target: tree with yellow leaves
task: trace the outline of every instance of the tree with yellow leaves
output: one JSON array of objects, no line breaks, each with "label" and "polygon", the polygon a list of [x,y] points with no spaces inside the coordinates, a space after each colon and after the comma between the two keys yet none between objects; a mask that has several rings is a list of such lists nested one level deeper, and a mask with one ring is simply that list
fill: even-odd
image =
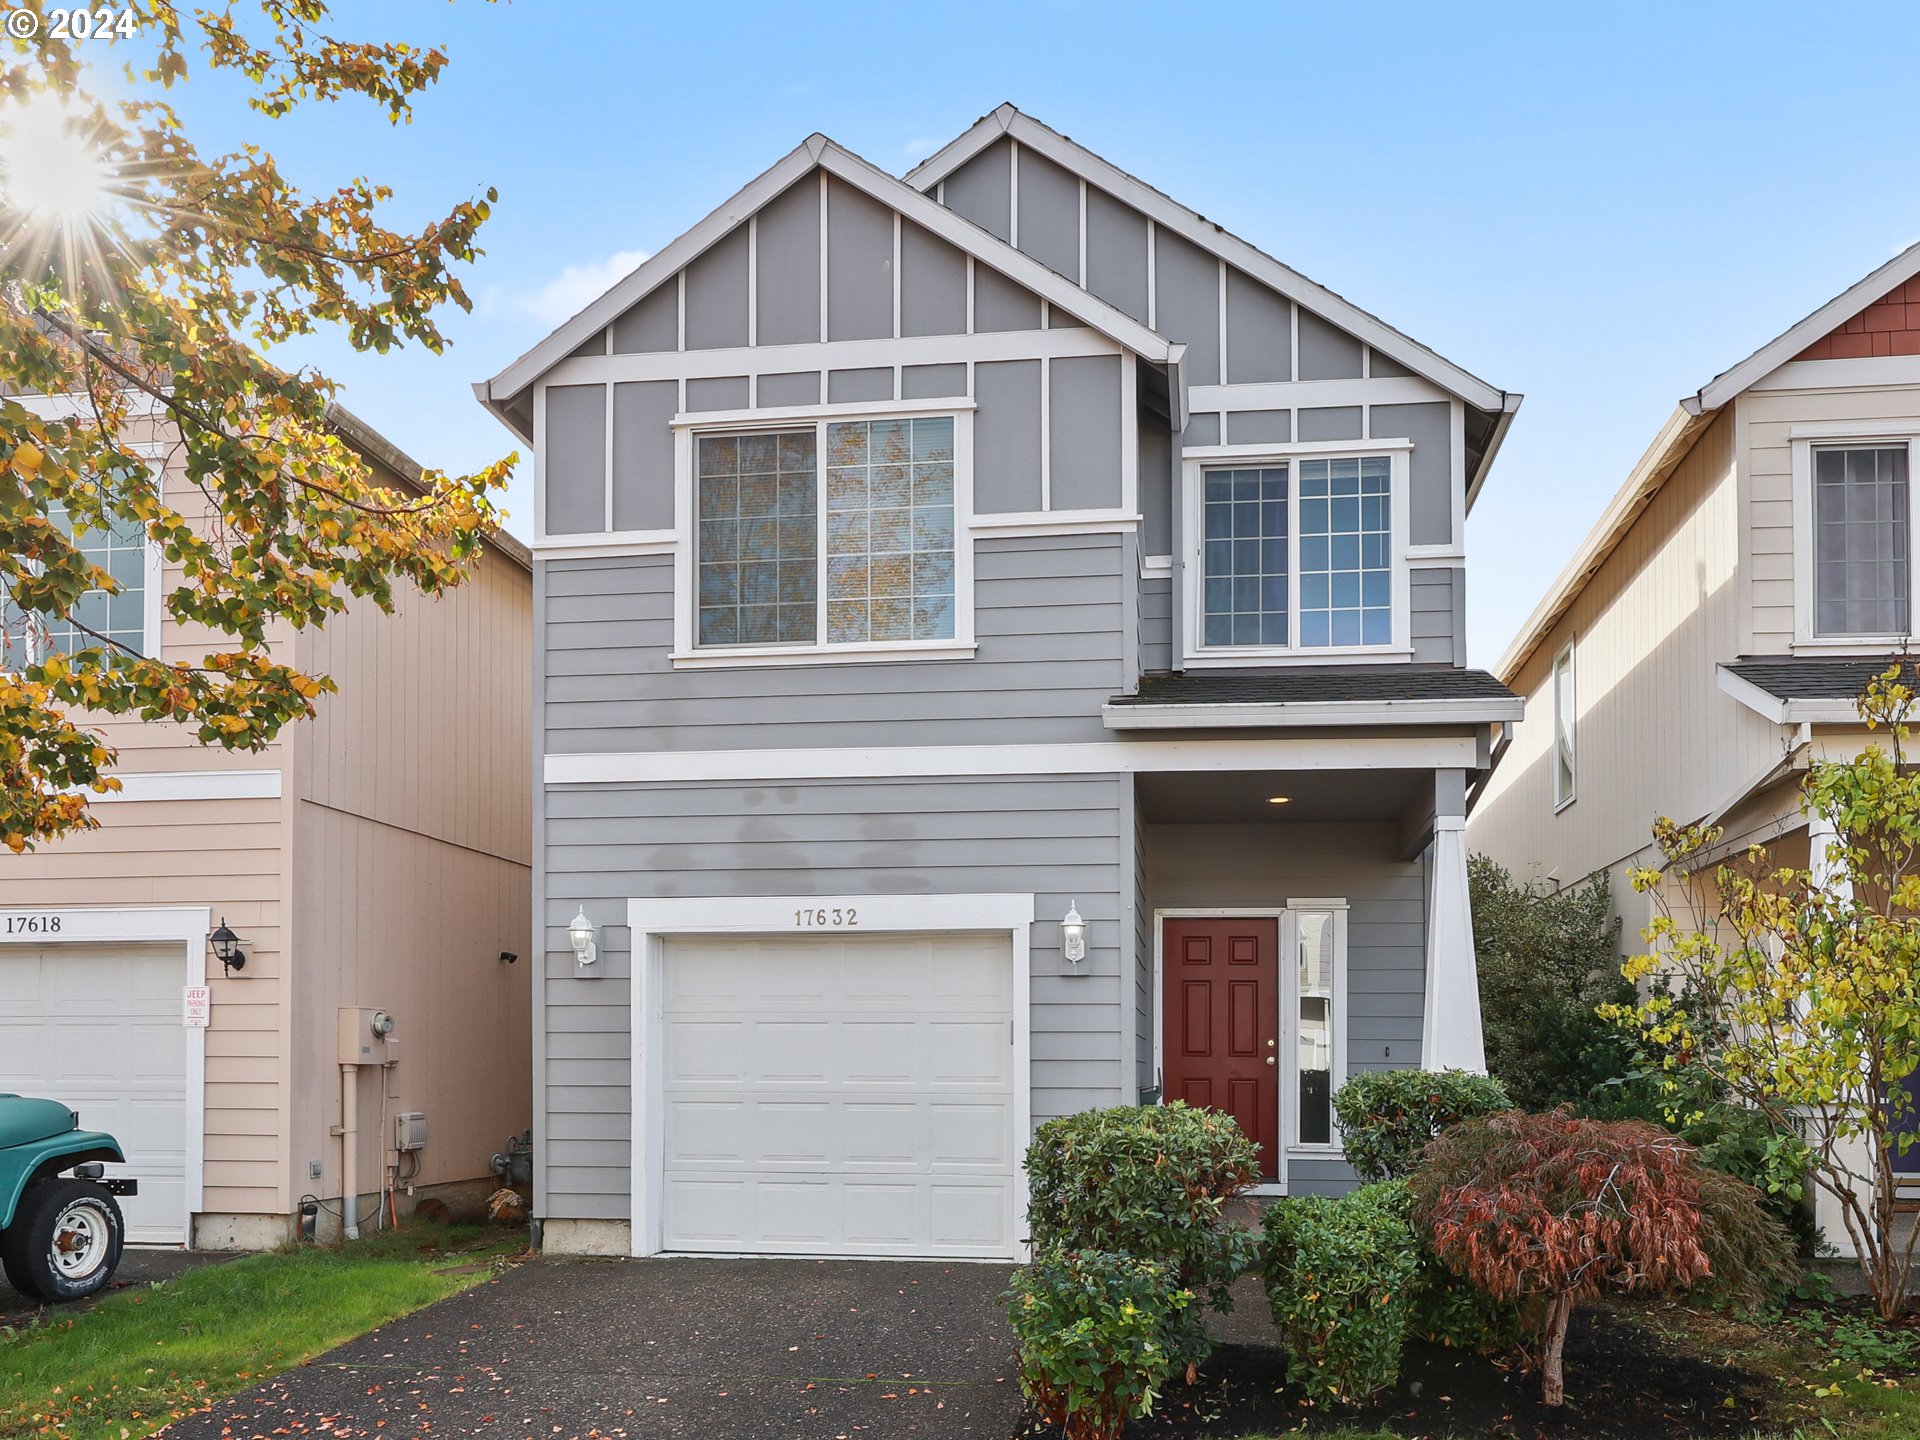
[{"label": "tree with yellow leaves", "polygon": [[1716,868],[1703,914],[1682,925],[1666,899],[1670,880],[1692,891],[1721,835],[1719,828],[1660,821],[1654,830],[1665,864],[1634,873],[1634,887],[1655,897],[1657,917],[1645,933],[1651,952],[1632,959],[1622,973],[1642,986],[1638,1002],[1603,1011],[1645,1038],[1670,1066],[1701,1065],[1733,1098],[1759,1109],[1780,1129],[1802,1135],[1812,1182],[1835,1199],[1881,1317],[1900,1315],[1910,1286],[1916,1229],[1896,1234],[1894,1160],[1919,1140],[1905,1082],[1920,1064],[1920,776],[1907,766],[1905,749],[1915,705],[1915,665],[1904,657],[1872,681],[1857,706],[1866,727],[1889,738],[1846,761],[1813,761],[1802,790],[1806,813],[1827,819],[1836,839],[1816,842],[1807,869],[1776,865],[1762,845]]},{"label": "tree with yellow leaves", "polygon": [[[333,685],[326,676],[303,674],[270,653],[269,629],[318,625],[359,596],[390,609],[396,582],[433,595],[461,582],[498,517],[489,499],[510,473],[512,457],[471,476],[426,472],[417,490],[385,487],[329,420],[334,387],[314,372],[285,373],[263,357],[274,344],[333,325],[359,350],[445,343],[433,317],[442,305],[470,306],[455,269],[473,259],[492,190],[415,232],[389,229],[380,218],[391,192],[365,178],[319,196],[302,192],[263,148],[203,157],[165,97],[196,65],[245,77],[255,111],[276,118],[301,106],[355,99],[376,104],[398,125],[447,63],[441,51],[334,38],[324,0],[265,0],[192,9],[164,0],[141,0],[137,63],[127,67],[124,99],[97,96],[75,42],[40,34],[15,40],[0,85],[0,660],[0,839],[15,852],[91,824],[86,796],[115,788],[113,753],[77,711],[186,724],[203,743],[258,750]],[[217,649],[189,663],[142,654],[88,619],[81,597],[121,586],[83,553],[84,538],[107,531],[158,546],[184,579],[162,598],[166,614],[220,635]],[[198,494],[186,513],[168,503],[159,478],[170,463]]]}]

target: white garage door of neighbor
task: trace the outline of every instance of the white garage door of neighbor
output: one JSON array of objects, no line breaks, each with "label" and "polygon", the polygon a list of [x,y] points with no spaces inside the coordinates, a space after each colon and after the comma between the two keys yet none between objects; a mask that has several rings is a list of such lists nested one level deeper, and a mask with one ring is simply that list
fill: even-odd
[{"label": "white garage door of neighbor", "polygon": [[1004,1258],[1015,1251],[1015,1181],[1012,947],[1005,936],[905,935],[864,937],[704,937],[672,940],[667,946],[662,987],[664,1150],[663,1246],[667,1251]]},{"label": "white garage door of neighbor", "polygon": [[56,1099],[79,1113],[82,1128],[106,1131],[120,1142],[128,1163],[111,1171],[138,1179],[139,1194],[121,1199],[130,1242],[180,1245],[186,1242],[187,1031],[182,1024],[182,994],[186,965],[180,948],[72,945],[58,946],[0,945],[0,1090]]}]

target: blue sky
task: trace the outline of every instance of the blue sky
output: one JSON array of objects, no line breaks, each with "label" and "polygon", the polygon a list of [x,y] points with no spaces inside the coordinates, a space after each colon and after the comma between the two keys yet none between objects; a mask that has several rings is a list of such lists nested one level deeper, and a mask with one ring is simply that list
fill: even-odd
[{"label": "blue sky", "polygon": [[[425,464],[470,469],[515,447],[468,388],[524,351],[647,252],[657,250],[815,129],[897,174],[1007,99],[1499,386],[1525,392],[1527,401],[1470,523],[1470,660],[1491,666],[1675,402],[1920,236],[1913,91],[1900,62],[1920,41],[1920,8],[1858,4],[1284,4],[1183,6],[1027,0],[1020,4],[711,5],[522,0],[512,5],[346,0],[341,31],[441,45],[452,65],[405,129],[349,102],[274,123],[243,109],[235,87],[196,80],[177,98],[203,150],[261,142],[312,190],[367,174],[396,188],[395,215],[418,222],[493,184],[501,197],[469,281],[475,314],[448,318],[449,352],[356,356],[337,337],[316,338],[291,356],[343,381],[347,403]],[[530,463],[507,502],[515,532],[530,532]]]}]

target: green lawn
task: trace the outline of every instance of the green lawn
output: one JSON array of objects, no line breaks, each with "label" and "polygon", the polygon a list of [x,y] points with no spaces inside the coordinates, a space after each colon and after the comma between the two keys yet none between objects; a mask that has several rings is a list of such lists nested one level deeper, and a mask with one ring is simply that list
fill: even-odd
[{"label": "green lawn", "polygon": [[196,1270],[152,1287],[115,1292],[86,1313],[47,1312],[46,1318],[17,1332],[0,1329],[0,1434],[5,1440],[54,1432],[74,1440],[136,1440],[185,1413],[232,1394],[378,1326],[486,1279],[493,1261],[524,1248],[524,1239],[501,1240],[498,1230],[422,1227],[374,1236],[342,1249],[312,1247],[262,1254]]}]

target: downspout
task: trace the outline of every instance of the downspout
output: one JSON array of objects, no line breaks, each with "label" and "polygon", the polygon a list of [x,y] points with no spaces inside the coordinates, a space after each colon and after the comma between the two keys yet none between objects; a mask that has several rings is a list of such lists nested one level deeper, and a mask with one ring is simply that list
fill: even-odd
[{"label": "downspout", "polygon": [[342,1128],[342,1204],[343,1232],[346,1239],[356,1241],[359,1237],[357,1218],[357,1065],[343,1063],[340,1067],[341,1072]]}]

